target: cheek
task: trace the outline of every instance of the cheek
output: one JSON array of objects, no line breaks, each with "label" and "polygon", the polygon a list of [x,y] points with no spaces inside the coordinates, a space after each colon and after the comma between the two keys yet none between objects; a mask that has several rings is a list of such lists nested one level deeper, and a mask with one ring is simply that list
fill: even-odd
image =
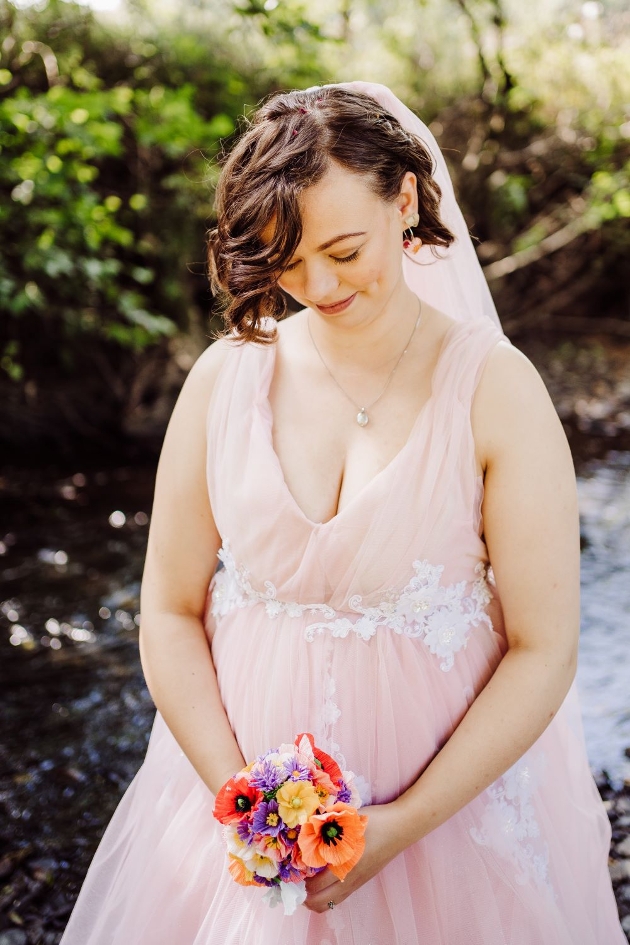
[{"label": "cheek", "polygon": [[359,281],[363,283],[388,283],[396,278],[396,266],[399,265],[399,260],[394,260],[391,253],[385,245],[379,251],[366,254],[364,258],[357,260],[353,274],[352,281]]}]

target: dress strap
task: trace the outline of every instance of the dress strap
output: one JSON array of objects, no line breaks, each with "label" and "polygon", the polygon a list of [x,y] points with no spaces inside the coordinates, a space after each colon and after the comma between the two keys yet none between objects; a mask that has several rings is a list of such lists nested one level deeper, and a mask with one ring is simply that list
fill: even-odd
[{"label": "dress strap", "polygon": [[456,332],[440,365],[439,385],[442,390],[455,393],[457,399],[462,406],[469,408],[471,404],[488,356],[495,346],[501,341],[511,344],[504,332],[487,317],[470,320],[460,326]]},{"label": "dress strap", "polygon": [[489,354],[501,340],[510,343],[503,331],[486,317],[463,322],[456,328],[439,365],[439,374],[436,380],[435,400],[433,418],[432,441],[425,469],[425,480],[448,481],[450,485],[451,501],[469,514],[477,535],[482,524],[480,508],[483,495],[483,479],[477,472],[476,446],[472,425],[472,401]]}]

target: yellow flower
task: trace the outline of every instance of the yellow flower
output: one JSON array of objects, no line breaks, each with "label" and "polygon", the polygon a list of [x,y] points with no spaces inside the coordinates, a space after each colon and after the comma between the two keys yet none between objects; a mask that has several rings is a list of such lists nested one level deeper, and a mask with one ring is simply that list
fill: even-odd
[{"label": "yellow flower", "polygon": [[306,781],[288,781],[277,791],[276,798],[280,816],[288,827],[294,827],[304,824],[320,805],[320,798],[310,783]]},{"label": "yellow flower", "polygon": [[325,805],[329,797],[329,793],[323,785],[319,784],[315,786],[315,790],[320,800],[320,805]]}]

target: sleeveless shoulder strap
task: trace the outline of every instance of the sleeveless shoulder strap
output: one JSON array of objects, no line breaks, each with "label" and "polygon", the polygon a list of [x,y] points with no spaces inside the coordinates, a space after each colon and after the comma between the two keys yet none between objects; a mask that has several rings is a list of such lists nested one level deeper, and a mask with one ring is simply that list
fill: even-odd
[{"label": "sleeveless shoulder strap", "polygon": [[449,482],[451,494],[450,502],[472,516],[473,526],[478,531],[479,521],[479,479],[476,466],[476,446],[472,425],[472,401],[489,354],[500,341],[510,342],[501,329],[484,317],[462,323],[456,327],[441,361],[437,384],[433,434],[434,442],[427,474]]},{"label": "sleeveless shoulder strap", "polygon": [[499,341],[511,343],[500,327],[496,326],[490,319],[483,317],[463,323],[456,329],[456,333],[449,346],[443,361],[440,385],[454,394],[461,404],[466,407],[470,405],[481,376],[487,357]]},{"label": "sleeveless shoulder strap", "polygon": [[218,375],[209,401],[207,415],[207,424],[208,434],[215,424],[223,425],[228,415],[242,418],[256,398],[265,375],[265,370],[271,353],[266,346],[250,342],[240,343],[229,342],[229,347]]},{"label": "sleeveless shoulder strap", "polygon": [[229,342],[225,357],[210,396],[206,418],[206,474],[211,507],[220,535],[226,527],[229,533],[230,507],[239,501],[239,493],[244,477],[244,470],[253,457],[251,431],[256,428],[255,416],[260,397],[267,381],[267,371],[273,355],[269,347],[251,342]]}]

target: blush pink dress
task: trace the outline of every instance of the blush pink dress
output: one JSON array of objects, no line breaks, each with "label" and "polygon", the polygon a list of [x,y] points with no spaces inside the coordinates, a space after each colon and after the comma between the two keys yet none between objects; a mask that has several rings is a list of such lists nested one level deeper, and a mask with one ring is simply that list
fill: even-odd
[{"label": "blush pink dress", "polygon": [[[276,350],[253,344],[234,347],[225,359],[209,405],[207,475],[212,508],[222,543],[219,567],[210,584],[204,620],[227,716],[247,761],[306,730],[346,768],[359,774],[365,802],[388,803],[410,786],[442,747],[495,670],[507,648],[500,600],[482,534],[482,478],[477,476],[470,418],[471,402],[488,354],[506,336],[488,318],[454,323],[445,336],[433,377],[431,396],[418,415],[405,446],[385,468],[328,523],[311,522],[288,491],[272,440],[272,415],[268,397]],[[607,868],[611,829],[587,761],[575,683],[555,717],[535,744],[497,781],[437,829],[413,844],[333,910],[318,914],[300,905],[292,916],[262,902],[264,889],[238,886],[228,873],[220,824],[212,817],[213,799],[157,711],[145,760],[118,805],[94,857],[62,940],[62,945],[625,945]]]}]

